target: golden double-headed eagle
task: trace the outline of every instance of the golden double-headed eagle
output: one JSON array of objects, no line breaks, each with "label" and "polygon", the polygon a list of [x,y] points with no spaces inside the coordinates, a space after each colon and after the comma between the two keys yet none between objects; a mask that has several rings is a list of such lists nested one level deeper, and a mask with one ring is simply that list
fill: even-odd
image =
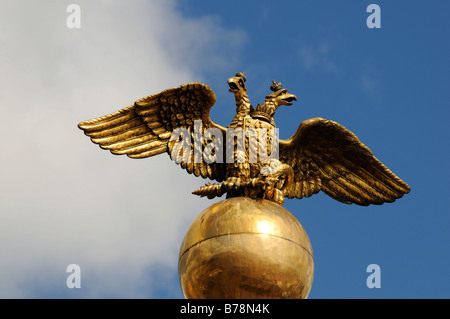
[{"label": "golden double-headed eagle", "polygon": [[[197,195],[212,198],[225,194],[229,197],[242,196],[267,199],[282,204],[285,197],[302,199],[322,191],[334,199],[347,204],[354,203],[360,205],[381,204],[394,201],[410,191],[410,187],[387,168],[372,153],[355,135],[343,126],[333,121],[320,118],[314,118],[303,121],[293,136],[284,141],[271,134],[261,135],[267,140],[253,139],[246,131],[274,132],[275,124],[273,117],[277,108],[282,105],[290,105],[297,98],[274,81],[270,88],[274,92],[266,96],[264,103],[253,108],[247,94],[245,73],[241,72],[228,79],[229,91],[234,94],[236,102],[236,114],[230,125],[226,128],[213,122],[208,114],[216,101],[216,96],[209,86],[201,83],[190,83],[139,99],[132,105],[105,116],[82,122],[78,125],[93,142],[117,155],[125,154],[132,158],[145,158],[166,153],[188,173],[215,181],[193,192]],[[251,146],[261,149],[267,148],[266,158],[252,160]],[[225,149],[232,152],[232,161],[224,160],[223,150],[225,142],[229,142]],[[243,138],[239,139],[238,131],[243,133]],[[227,136],[230,132],[235,134],[231,139]],[[215,146],[211,152],[211,142]],[[177,133],[181,130],[185,136]],[[179,147],[182,142],[186,147]]]}]

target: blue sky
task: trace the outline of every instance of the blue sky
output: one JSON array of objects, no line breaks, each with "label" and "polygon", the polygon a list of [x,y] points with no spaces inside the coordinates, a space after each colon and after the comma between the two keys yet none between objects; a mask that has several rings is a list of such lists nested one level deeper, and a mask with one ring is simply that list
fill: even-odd
[{"label": "blue sky", "polygon": [[[263,98],[269,80],[274,78],[299,97],[299,101],[292,107],[278,110],[276,120],[281,136],[287,138],[294,132],[302,120],[317,116],[337,121],[351,130],[394,172],[411,186],[412,192],[394,203],[375,207],[348,206],[335,201],[322,194],[306,199],[288,201],[285,205],[301,222],[309,234],[313,246],[315,259],[315,278],[310,298],[410,298],[449,297],[450,279],[450,262],[449,206],[446,200],[446,179],[449,175],[449,148],[446,142],[449,136],[446,123],[449,112],[449,50],[447,13],[450,6],[446,1],[413,1],[403,4],[393,1],[279,1],[247,1],[237,8],[225,2],[196,1],[195,5],[184,3],[181,7],[185,14],[196,17],[211,13],[225,25],[242,29],[246,32],[247,41],[239,55],[238,69],[246,71],[249,94],[253,103]],[[372,263],[380,265],[382,276],[382,289],[368,289],[365,283],[367,277],[366,266]],[[381,29],[369,29],[366,25],[366,8],[371,3],[377,3],[381,9]],[[234,110],[229,109],[217,112],[217,118],[230,118]],[[217,75],[211,75],[213,84]]]},{"label": "blue sky", "polygon": [[[131,104],[137,99],[187,82],[200,81],[210,86],[216,93],[217,101],[211,112],[211,119],[226,127],[235,113],[234,100],[225,81],[237,72],[245,71],[249,97],[254,105],[262,103],[273,78],[300,99],[291,107],[279,108],[275,118],[282,139],[290,137],[302,121],[317,116],[336,121],[350,129],[389,168],[411,186],[411,192],[395,203],[366,207],[341,204],[322,193],[300,200],[287,200],[284,206],[297,217],[309,235],[314,252],[315,274],[310,298],[449,298],[450,278],[450,218],[447,198],[450,154],[448,145],[449,85],[449,48],[448,1],[267,1],[218,2],[198,1],[147,1],[75,2],[81,7],[81,29],[68,29],[65,23],[67,2],[5,1],[0,14],[0,107],[5,120],[0,130],[6,138],[2,155],[0,203],[0,298],[182,298],[177,271],[177,255],[183,236],[195,216],[214,202],[194,197],[190,192],[207,181],[188,175],[163,155],[143,161],[114,156],[92,144],[76,127],[78,122],[110,113]],[[83,284],[80,289],[67,289],[65,268],[72,263],[80,264]],[[369,29],[366,25],[367,5],[377,3],[381,9],[381,29]],[[368,289],[366,267],[377,263],[381,269],[381,288]]]}]

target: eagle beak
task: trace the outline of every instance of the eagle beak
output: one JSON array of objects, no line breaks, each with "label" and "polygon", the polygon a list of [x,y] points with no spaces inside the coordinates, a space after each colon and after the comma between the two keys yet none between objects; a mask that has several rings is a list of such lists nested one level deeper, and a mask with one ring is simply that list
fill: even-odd
[{"label": "eagle beak", "polygon": [[297,97],[293,94],[286,94],[286,98],[285,96],[282,100],[287,104],[285,105],[291,106],[293,101],[297,101]]}]

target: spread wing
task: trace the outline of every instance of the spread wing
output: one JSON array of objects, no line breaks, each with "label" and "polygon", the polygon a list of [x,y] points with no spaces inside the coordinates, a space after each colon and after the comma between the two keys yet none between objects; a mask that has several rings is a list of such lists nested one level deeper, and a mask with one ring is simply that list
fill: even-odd
[{"label": "spread wing", "polygon": [[294,180],[291,186],[286,190],[288,198],[310,196],[322,190],[331,197],[341,202],[349,204],[354,203],[359,205],[380,204],[394,201],[410,191],[410,187],[394,174],[373,155],[369,148],[359,141],[353,133],[338,123],[320,118],[314,118],[302,122],[294,135],[289,140],[280,140],[280,161],[291,165],[294,171]]},{"label": "spread wing", "polygon": [[[194,150],[200,146],[194,143],[194,120],[201,120],[202,133],[209,128],[215,128],[225,135],[226,129],[212,121],[209,116],[210,109],[216,101],[215,93],[206,85],[201,83],[188,83],[138,100],[132,105],[105,116],[82,122],[78,125],[91,139],[94,143],[99,144],[101,148],[109,150],[114,154],[121,155],[125,154],[132,158],[146,158],[166,152],[170,153],[175,143],[169,143],[173,131],[178,128],[186,128],[191,135],[191,153],[189,158],[185,157],[185,161],[181,161],[180,165],[189,172],[202,177],[220,181],[224,180],[225,172],[224,164],[216,163],[207,163],[203,159],[194,161]],[[206,144],[203,140],[202,147]]]}]

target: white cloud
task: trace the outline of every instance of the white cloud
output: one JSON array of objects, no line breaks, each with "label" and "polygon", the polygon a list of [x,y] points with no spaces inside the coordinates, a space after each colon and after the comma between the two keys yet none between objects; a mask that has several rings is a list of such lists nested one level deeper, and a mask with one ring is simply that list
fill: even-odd
[{"label": "white cloud", "polygon": [[363,92],[370,96],[374,96],[378,91],[378,84],[373,75],[366,74],[362,74],[360,77],[359,82],[361,88]]},{"label": "white cloud", "polygon": [[309,70],[315,68],[319,68],[328,71],[332,71],[334,72],[338,70],[337,66],[330,57],[330,55],[332,48],[329,44],[325,43],[321,43],[314,46],[304,43],[299,50],[299,55],[304,69]]},{"label": "white cloud", "polygon": [[0,298],[36,297],[59,294],[67,295],[65,266],[72,263],[80,264],[82,271],[82,287],[77,297],[157,297],[151,289],[170,277],[149,271],[163,267],[176,273],[178,250],[187,227],[196,215],[212,202],[194,197],[189,192],[205,182],[188,175],[163,155],[151,159],[137,160],[112,155],[90,142],[76,126],[78,122],[113,112],[132,103],[139,98],[186,82],[202,80],[204,72],[214,67],[228,67],[237,61],[230,60],[230,50],[238,50],[246,37],[240,30],[228,30],[212,17],[193,20],[181,16],[174,1],[77,1],[81,8],[81,29],[68,29],[65,25],[67,4],[59,1],[5,1],[0,14],[0,95],[2,147],[0,173]]}]

